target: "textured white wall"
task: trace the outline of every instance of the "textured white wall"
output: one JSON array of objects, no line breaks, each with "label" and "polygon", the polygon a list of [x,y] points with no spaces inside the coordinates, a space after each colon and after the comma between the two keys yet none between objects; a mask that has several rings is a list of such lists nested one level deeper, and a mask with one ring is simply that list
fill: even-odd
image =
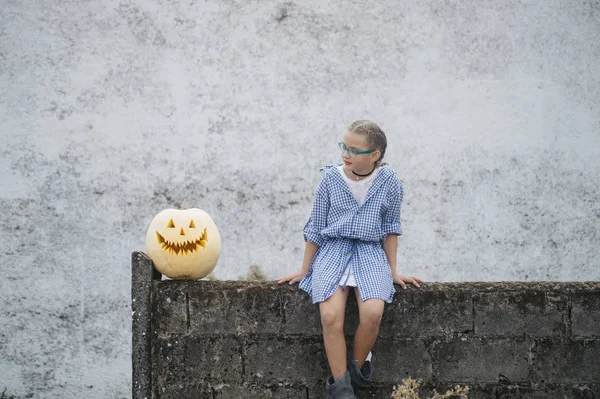
[{"label": "textured white wall", "polygon": [[336,145],[348,123],[359,118],[373,119],[385,129],[390,143],[386,159],[404,180],[403,235],[399,250],[399,270],[430,280],[598,280],[600,276],[600,1],[402,1],[354,2],[160,1],[0,0],[0,219],[3,247],[0,251],[0,389],[16,395],[53,398],[118,398],[130,396],[130,252],[144,248],[145,231],[153,216],[166,207],[199,207],[210,213],[222,232],[223,251],[215,274],[222,279],[235,279],[257,263],[273,278],[300,269],[303,246],[301,230],[309,212],[321,165],[338,161]]}]

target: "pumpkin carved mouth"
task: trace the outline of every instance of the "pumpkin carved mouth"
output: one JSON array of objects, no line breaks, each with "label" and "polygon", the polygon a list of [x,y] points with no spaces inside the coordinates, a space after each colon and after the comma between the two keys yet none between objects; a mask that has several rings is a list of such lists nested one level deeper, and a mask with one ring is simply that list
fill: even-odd
[{"label": "pumpkin carved mouth", "polygon": [[176,255],[186,255],[189,253],[194,253],[198,251],[200,247],[206,248],[207,242],[207,229],[205,228],[202,235],[195,239],[182,242],[172,242],[166,239],[158,232],[156,232],[159,245],[160,245],[163,250]]}]

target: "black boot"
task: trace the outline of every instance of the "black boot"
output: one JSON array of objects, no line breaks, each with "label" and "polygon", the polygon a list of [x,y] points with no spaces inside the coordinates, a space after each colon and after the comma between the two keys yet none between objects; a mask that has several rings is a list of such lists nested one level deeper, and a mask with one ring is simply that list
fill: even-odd
[{"label": "black boot", "polygon": [[361,368],[359,368],[358,363],[356,359],[352,358],[348,364],[348,369],[350,374],[351,380],[351,384],[354,392],[358,391],[358,388],[364,385],[372,380],[373,369],[371,361],[367,360]]},{"label": "black boot", "polygon": [[333,376],[329,376],[326,383],[326,394],[325,399],[355,399],[355,397],[351,383],[351,379],[350,375],[347,370],[339,379],[334,381]]}]

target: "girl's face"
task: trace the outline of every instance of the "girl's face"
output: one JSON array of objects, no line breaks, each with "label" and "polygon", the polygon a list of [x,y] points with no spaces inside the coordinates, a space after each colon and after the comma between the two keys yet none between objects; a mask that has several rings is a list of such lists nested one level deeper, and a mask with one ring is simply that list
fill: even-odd
[{"label": "girl's face", "polygon": [[[359,154],[352,158],[349,155],[347,151],[343,151],[342,155],[342,159],[344,162],[344,168],[348,171],[354,171],[358,173],[362,172],[367,173],[371,171],[376,160],[380,157],[380,150],[375,151],[367,154]],[[367,142],[364,136],[347,130],[343,136],[342,142],[350,149],[354,149],[358,152],[372,150],[372,149]]]}]

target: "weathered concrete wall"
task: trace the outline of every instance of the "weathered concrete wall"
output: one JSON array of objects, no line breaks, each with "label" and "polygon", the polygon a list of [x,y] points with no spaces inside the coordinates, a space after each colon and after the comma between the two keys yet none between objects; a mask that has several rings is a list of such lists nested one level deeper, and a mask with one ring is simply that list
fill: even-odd
[{"label": "weathered concrete wall", "polygon": [[303,244],[300,230],[307,217],[320,166],[338,159],[336,144],[349,121],[365,117],[380,122],[390,138],[386,159],[405,181],[404,234],[399,245],[400,270],[434,281],[493,280],[600,280],[600,187],[600,6],[598,0],[498,1],[395,1],[359,2],[310,0],[286,1],[43,0],[39,1],[0,0],[0,231],[3,245],[0,254],[0,388],[21,396],[102,399],[127,397],[130,391],[129,254],[144,247],[144,232],[152,217],[165,207],[197,206],[209,212],[221,230],[224,250],[215,274],[222,279],[235,279],[257,263],[271,278],[300,268]]},{"label": "weathered concrete wall", "polygon": [[[457,384],[470,386],[470,398],[504,398],[515,397],[538,398],[594,398],[600,393],[600,282],[590,283],[473,283],[427,283],[420,289],[398,290],[393,303],[386,306],[378,339],[373,350],[374,379],[369,389],[362,392],[359,398],[389,398],[393,387],[409,376],[422,380],[422,393],[453,388]],[[159,398],[322,398],[328,366],[323,346],[318,309],[306,294],[295,287],[265,283],[207,281],[187,282],[154,280],[151,285],[152,262],[142,254],[133,254],[133,290],[134,306],[141,299],[152,297],[152,303],[136,309],[134,328],[145,325],[152,331],[150,336],[135,336],[134,351],[134,399]],[[349,349],[358,321],[356,298],[352,295],[346,314],[346,333]]]}]

